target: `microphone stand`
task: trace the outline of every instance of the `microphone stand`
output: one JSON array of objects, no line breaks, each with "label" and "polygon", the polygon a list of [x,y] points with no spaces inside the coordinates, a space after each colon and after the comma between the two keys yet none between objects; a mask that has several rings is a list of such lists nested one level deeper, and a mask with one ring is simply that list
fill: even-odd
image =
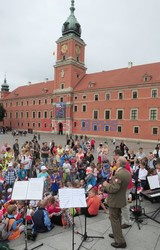
[{"label": "microphone stand", "polygon": [[[87,222],[86,209],[88,208],[85,208],[85,220],[84,231],[85,229],[84,234],[80,233],[81,232],[76,232],[77,234],[82,236],[82,240],[77,250],[79,250],[84,242],[88,240],[86,239],[95,239],[93,238],[98,239],[104,239],[104,237],[100,236],[88,236],[87,231]],[[97,186],[97,184],[95,185],[89,189],[86,193],[87,195],[88,193],[88,192],[96,186]]]}]

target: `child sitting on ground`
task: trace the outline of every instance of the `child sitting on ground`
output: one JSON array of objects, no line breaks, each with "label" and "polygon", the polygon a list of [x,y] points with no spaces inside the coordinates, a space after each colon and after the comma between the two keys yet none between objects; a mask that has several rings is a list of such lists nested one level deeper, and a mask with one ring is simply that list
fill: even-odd
[{"label": "child sitting on ground", "polygon": [[16,205],[10,205],[8,208],[8,231],[9,233],[8,240],[14,240],[20,237],[20,233],[24,231],[24,225],[22,225],[22,223],[23,219],[17,220],[16,221],[15,217],[17,213],[17,209]]}]

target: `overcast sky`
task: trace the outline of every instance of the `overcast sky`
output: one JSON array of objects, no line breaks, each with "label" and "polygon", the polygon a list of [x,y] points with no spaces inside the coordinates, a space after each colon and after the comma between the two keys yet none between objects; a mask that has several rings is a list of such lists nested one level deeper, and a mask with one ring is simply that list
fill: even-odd
[{"label": "overcast sky", "polygon": [[[87,73],[126,67],[131,60],[135,65],[150,63],[160,61],[160,0],[75,0],[75,6],[76,8],[75,15],[82,27],[82,39],[87,43],[86,52],[86,65],[88,69]],[[55,58],[52,54],[56,49],[56,41],[61,35],[62,26],[69,15],[70,0],[0,0],[0,83],[2,83],[6,72],[11,91],[18,86],[27,84],[29,80],[33,83],[40,82],[47,78],[50,80],[54,78],[53,66],[55,63]]]}]

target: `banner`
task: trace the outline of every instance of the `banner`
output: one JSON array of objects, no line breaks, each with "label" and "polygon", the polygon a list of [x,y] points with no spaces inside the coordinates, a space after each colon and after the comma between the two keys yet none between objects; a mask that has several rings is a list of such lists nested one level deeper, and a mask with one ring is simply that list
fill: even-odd
[{"label": "banner", "polygon": [[58,103],[56,103],[56,118],[65,118],[66,116],[66,104],[62,102]]}]

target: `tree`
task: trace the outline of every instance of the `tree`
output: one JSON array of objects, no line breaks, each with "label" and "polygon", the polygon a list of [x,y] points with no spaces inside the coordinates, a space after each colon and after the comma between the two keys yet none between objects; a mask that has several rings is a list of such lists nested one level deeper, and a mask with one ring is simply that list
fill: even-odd
[{"label": "tree", "polygon": [[3,120],[5,116],[6,111],[3,106],[4,105],[0,105],[0,121],[4,121]]}]

